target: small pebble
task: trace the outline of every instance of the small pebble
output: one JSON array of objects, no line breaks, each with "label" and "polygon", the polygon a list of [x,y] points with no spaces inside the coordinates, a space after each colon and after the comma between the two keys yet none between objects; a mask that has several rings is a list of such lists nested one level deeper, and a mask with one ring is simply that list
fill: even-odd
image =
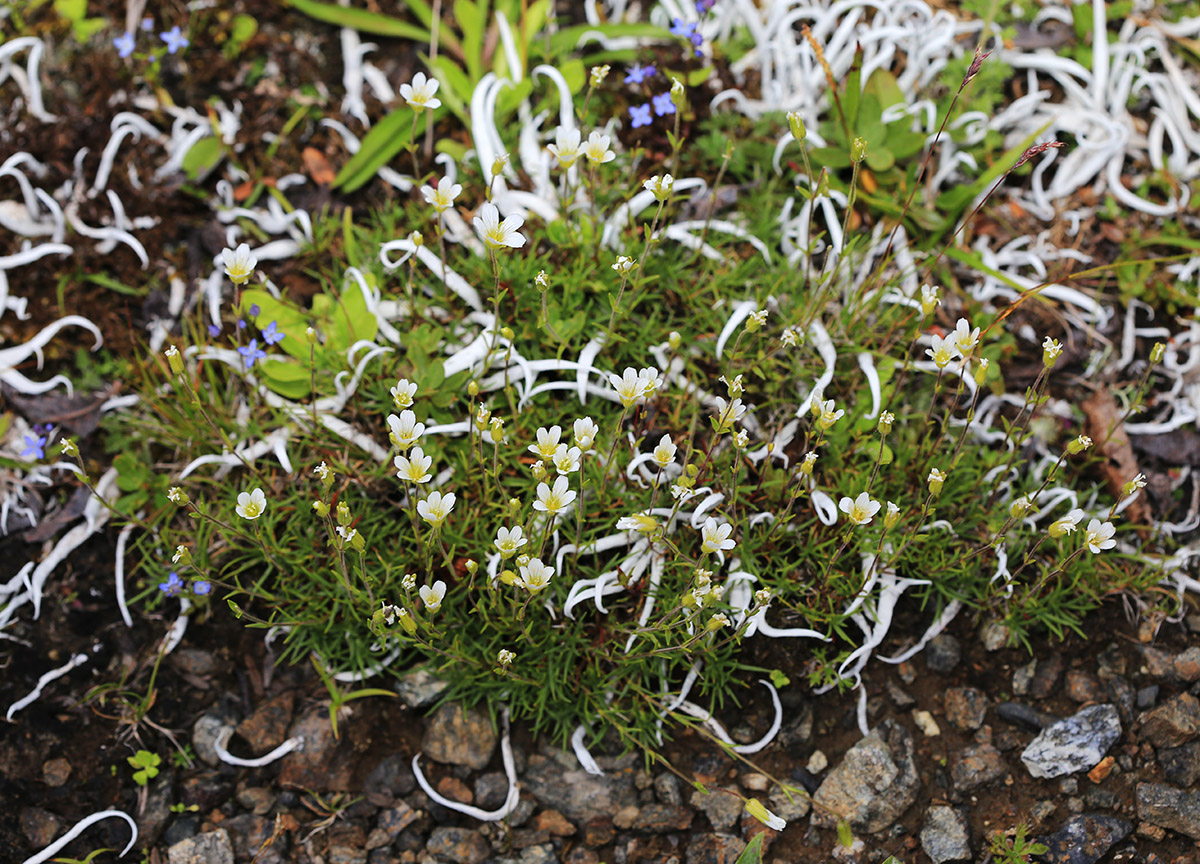
[{"label": "small pebble", "polygon": [[940,728],[929,711],[915,710],[912,715],[915,723],[926,737],[936,737],[940,735]]},{"label": "small pebble", "polygon": [[828,760],[825,754],[820,750],[815,750],[809,758],[806,768],[812,774],[818,774],[825,770],[828,765]]}]

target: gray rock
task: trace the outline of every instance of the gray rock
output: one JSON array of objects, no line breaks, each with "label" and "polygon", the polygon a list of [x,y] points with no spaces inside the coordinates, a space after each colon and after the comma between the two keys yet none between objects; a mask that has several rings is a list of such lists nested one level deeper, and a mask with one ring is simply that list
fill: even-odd
[{"label": "gray rock", "polygon": [[779,743],[788,748],[795,748],[804,746],[811,738],[813,727],[813,706],[805,701],[796,712],[793,717],[782,725],[778,737]]},{"label": "gray rock", "polygon": [[498,772],[489,772],[479,776],[474,782],[474,795],[476,805],[485,810],[494,810],[501,806],[508,796],[508,780],[505,774]]},{"label": "gray rock", "polygon": [[1160,688],[1158,684],[1152,684],[1138,690],[1136,694],[1136,705],[1138,709],[1145,710],[1151,708],[1156,704]]},{"label": "gray rock", "polygon": [[1038,660],[1030,690],[1030,695],[1036,699],[1045,699],[1057,690],[1058,682],[1066,667],[1066,662],[1061,654],[1054,653]]},{"label": "gray rock", "polygon": [[690,804],[695,808],[705,813],[714,829],[718,831],[725,831],[737,824],[740,819],[743,808],[741,800],[734,795],[717,790],[710,791],[706,793],[696,789],[690,797]]},{"label": "gray rock", "polygon": [[389,799],[397,799],[412,792],[416,787],[416,782],[411,765],[411,757],[401,753],[395,753],[384,758],[371,770],[363,784],[363,790],[370,799],[376,799],[381,807],[390,803]]},{"label": "gray rock", "polygon": [[1160,706],[1145,713],[1138,719],[1135,730],[1139,738],[1149,742],[1157,748],[1174,748],[1184,744],[1200,735],[1200,700],[1186,692],[1177,695]]},{"label": "gray rock", "polygon": [[1028,663],[1017,668],[1014,672],[1012,682],[1013,694],[1017,696],[1025,696],[1029,694],[1035,674],[1037,666],[1037,660],[1033,659]]},{"label": "gray rock", "polygon": [[1158,754],[1164,777],[1168,782],[1180,787],[1188,787],[1195,783],[1200,777],[1200,742],[1194,741],[1179,747],[1160,750]]},{"label": "gray rock", "polygon": [[558,859],[553,844],[546,843],[526,847],[521,852],[519,860],[519,864],[557,864]]},{"label": "gray rock", "polygon": [[658,801],[666,805],[677,806],[683,804],[683,798],[678,778],[669,772],[665,772],[654,778],[653,787]]},{"label": "gray rock", "polygon": [[1141,820],[1179,832],[1200,841],[1200,792],[1190,792],[1179,790],[1165,784],[1141,783],[1137,785],[1136,796],[1137,815]]},{"label": "gray rock", "polygon": [[954,755],[951,766],[951,778],[955,790],[963,793],[971,791],[1004,776],[1008,770],[1002,755],[997,748],[989,744],[981,744],[965,747]]},{"label": "gray rock", "polygon": [[206,713],[197,719],[194,724],[191,742],[196,755],[204,762],[210,766],[215,767],[219,765],[220,761],[216,754],[215,743],[222,732],[229,724],[223,717],[210,713]]},{"label": "gray rock", "polygon": [[537,754],[530,757],[527,771],[522,780],[523,788],[545,806],[555,808],[575,824],[584,824],[598,817],[610,817],[624,807],[637,805],[637,796],[633,781],[634,761],[630,755],[615,765],[599,760],[606,773],[602,775],[592,775],[578,768],[566,768],[555,759]]},{"label": "gray rock", "polygon": [[478,831],[464,828],[438,827],[433,830],[426,845],[426,850],[436,858],[458,864],[480,864],[488,858],[490,853],[490,846]]},{"label": "gray rock", "polygon": [[417,669],[403,675],[393,686],[402,701],[411,709],[424,709],[436,702],[449,686],[448,682],[441,679],[423,669]]},{"label": "gray rock", "polygon": [[40,848],[48,845],[55,840],[61,832],[62,826],[61,819],[53,813],[38,807],[23,807],[20,813],[19,821],[23,833],[31,846]]},{"label": "gray rock", "polygon": [[736,836],[722,833],[710,833],[693,836],[686,852],[686,864],[733,864],[745,848],[746,843]]},{"label": "gray rock", "polygon": [[1036,838],[1036,842],[1043,843],[1048,847],[1044,860],[1062,864],[1092,864],[1104,856],[1111,847],[1125,838],[1133,828],[1130,822],[1114,817],[1093,813],[1072,817],[1053,834]]},{"label": "gray rock", "polygon": [[944,674],[953,670],[961,660],[961,646],[959,642],[954,636],[943,633],[929,642],[923,651],[927,667],[933,671]]},{"label": "gray rock", "polygon": [[949,688],[944,695],[944,708],[947,719],[962,732],[968,732],[979,728],[984,720],[987,708],[987,698],[979,689],[966,687]]},{"label": "gray rock", "polygon": [[251,814],[243,814],[221,822],[222,828],[228,832],[237,858],[244,860],[254,859],[263,850],[261,856],[256,859],[256,864],[282,864],[287,850],[288,835],[284,834],[279,837],[268,847],[263,846],[273,833],[273,823],[264,818]]},{"label": "gray rock", "polygon": [[490,717],[474,709],[465,709],[459,702],[445,704],[430,717],[422,743],[422,750],[430,759],[445,764],[464,765],[476,770],[482,770],[490,762],[497,743],[497,736]]},{"label": "gray rock", "polygon": [[811,802],[808,795],[799,793],[793,793],[791,800],[781,791],[773,794],[769,797],[770,810],[781,818],[790,823],[801,819],[807,815],[811,808]]},{"label": "gray rock", "polygon": [[980,640],[986,651],[994,652],[1002,648],[1007,644],[1010,633],[1009,628],[995,619],[990,619],[981,626],[979,633]]},{"label": "gray rock", "polygon": [[[339,758],[335,753],[339,745],[338,739],[334,737],[328,710],[322,706],[316,706],[293,722],[287,736],[303,738],[304,748],[289,753],[282,759],[279,783],[283,786],[297,787],[319,792],[332,791],[349,791],[352,765],[349,758]],[[345,739],[346,722],[339,725]]]},{"label": "gray rock", "polygon": [[968,823],[965,814],[957,808],[944,805],[934,805],[926,813],[924,823],[920,833],[922,848],[935,864],[971,859],[971,852]]},{"label": "gray rock", "polygon": [[912,736],[904,727],[887,719],[848,750],[840,763],[827,776],[813,797],[822,808],[814,811],[814,819],[824,825],[832,826],[838,817],[846,818],[856,830],[869,834],[885,829],[904,813],[915,801],[920,783],[914,760]]},{"label": "gray rock", "polygon": [[229,836],[224,828],[219,829],[182,840],[169,847],[168,852],[169,864],[234,864],[234,853]]},{"label": "gray rock", "polygon": [[1101,761],[1108,750],[1121,737],[1121,727],[1116,707],[1110,704],[1101,704],[1088,707],[1044,729],[1023,751],[1021,759],[1032,776],[1040,778],[1053,778],[1072,773],[1089,770]]}]

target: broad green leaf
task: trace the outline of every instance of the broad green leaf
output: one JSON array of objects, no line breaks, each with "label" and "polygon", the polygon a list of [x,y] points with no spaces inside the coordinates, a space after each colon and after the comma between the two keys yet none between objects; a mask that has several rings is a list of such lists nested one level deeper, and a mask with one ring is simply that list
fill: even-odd
[{"label": "broad green leaf", "polygon": [[[332,186],[351,192],[365,185],[383,167],[413,140],[412,110],[405,107],[391,112],[381,119],[364,137],[359,152],[349,159],[339,172]],[[423,111],[417,116],[416,131],[418,135],[423,131],[430,112]]]},{"label": "broad green leaf", "polygon": [[487,22],[481,6],[469,0],[454,0],[454,17],[463,35],[462,55],[472,81],[479,81],[483,75],[482,60],[484,35],[487,29]]},{"label": "broad green leaf", "polygon": [[315,19],[340,27],[348,27],[361,32],[382,36],[411,39],[428,43],[430,36],[429,30],[384,14],[312,0],[285,0],[286,4]]},{"label": "broad green leaf", "polygon": [[584,46],[579,45],[580,39],[589,33],[598,33],[606,38],[627,37],[656,38],[665,40],[671,38],[669,32],[664,28],[654,25],[641,23],[593,25],[584,24],[566,28],[550,37],[550,55],[551,60],[565,53],[573,52]]},{"label": "broad green leaf", "polygon": [[259,363],[267,385],[271,390],[288,399],[297,400],[308,396],[311,391],[312,376],[308,367],[298,362],[287,362],[274,355]]},{"label": "broad green leaf", "polygon": [[885,69],[877,69],[872,73],[864,87],[864,94],[870,94],[876,98],[879,105],[885,108],[905,102],[905,98],[894,75]]},{"label": "broad green leaf", "polygon": [[273,320],[276,324],[276,330],[285,334],[285,338],[275,347],[296,358],[307,361],[310,353],[305,334],[308,324],[308,317],[300,310],[275,298],[265,290],[253,289],[242,292],[243,309],[257,304],[259,311],[256,321],[260,328],[268,327]]},{"label": "broad green leaf", "polygon": [[224,156],[224,148],[220,139],[214,136],[210,136],[201,139],[194,144],[185,155],[182,161],[181,167],[189,179],[194,181],[211,171],[221,160]]},{"label": "broad green leaf", "polygon": [[735,864],[762,864],[763,860],[763,851],[764,835],[761,831],[753,837],[736,860]]},{"label": "broad green leaf", "polygon": [[366,300],[357,284],[350,284],[343,293],[340,302],[332,314],[325,347],[342,355],[355,342],[361,340],[374,341],[378,327],[378,320],[367,308]]},{"label": "broad green leaf", "polygon": [[239,12],[232,20],[230,28],[230,41],[239,48],[255,36],[258,30],[258,22],[253,16]]},{"label": "broad green leaf", "polygon": [[895,165],[895,156],[888,148],[881,146],[869,148],[866,160],[869,169],[878,172],[886,171]]}]

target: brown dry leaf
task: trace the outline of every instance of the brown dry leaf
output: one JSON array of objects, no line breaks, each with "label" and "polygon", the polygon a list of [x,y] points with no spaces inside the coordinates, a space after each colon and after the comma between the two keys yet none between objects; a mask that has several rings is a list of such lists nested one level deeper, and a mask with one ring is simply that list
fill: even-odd
[{"label": "brown dry leaf", "polygon": [[94,394],[60,395],[56,394],[40,395],[23,395],[7,385],[0,386],[0,392],[30,423],[62,426],[79,437],[88,437],[98,426],[102,416],[101,407],[105,401],[120,390],[120,383],[109,386],[103,391]]},{"label": "brown dry leaf", "polygon": [[22,538],[26,543],[40,543],[49,540],[82,515],[91,496],[91,492],[88,488],[80,486],[76,489],[63,508],[40,520],[36,526],[23,533]]},{"label": "brown dry leaf", "polygon": [[336,177],[336,173],[323,152],[313,147],[305,147],[302,152],[302,160],[306,171],[314,182],[318,185],[332,185]]},{"label": "brown dry leaf", "polygon": [[[1138,463],[1122,421],[1122,414],[1109,390],[1101,389],[1096,391],[1081,404],[1085,414],[1087,434],[1096,444],[1098,452],[1105,459],[1101,466],[1110,494],[1116,497],[1120,496],[1122,487],[1139,473]],[[1140,496],[1131,503],[1126,512],[1131,521],[1138,524],[1148,524],[1152,518],[1145,496]]]}]

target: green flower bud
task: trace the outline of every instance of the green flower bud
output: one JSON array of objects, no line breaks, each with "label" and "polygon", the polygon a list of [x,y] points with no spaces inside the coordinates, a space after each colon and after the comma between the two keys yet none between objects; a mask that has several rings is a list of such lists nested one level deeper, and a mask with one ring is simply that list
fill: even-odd
[{"label": "green flower bud", "polygon": [[804,141],[806,138],[806,129],[804,121],[799,112],[792,111],[787,114],[787,119],[792,136],[797,141]]},{"label": "green flower bud", "polygon": [[864,161],[867,155],[867,142],[865,138],[859,137],[854,139],[851,145],[851,151],[850,156],[852,161],[856,163],[860,163]]}]

